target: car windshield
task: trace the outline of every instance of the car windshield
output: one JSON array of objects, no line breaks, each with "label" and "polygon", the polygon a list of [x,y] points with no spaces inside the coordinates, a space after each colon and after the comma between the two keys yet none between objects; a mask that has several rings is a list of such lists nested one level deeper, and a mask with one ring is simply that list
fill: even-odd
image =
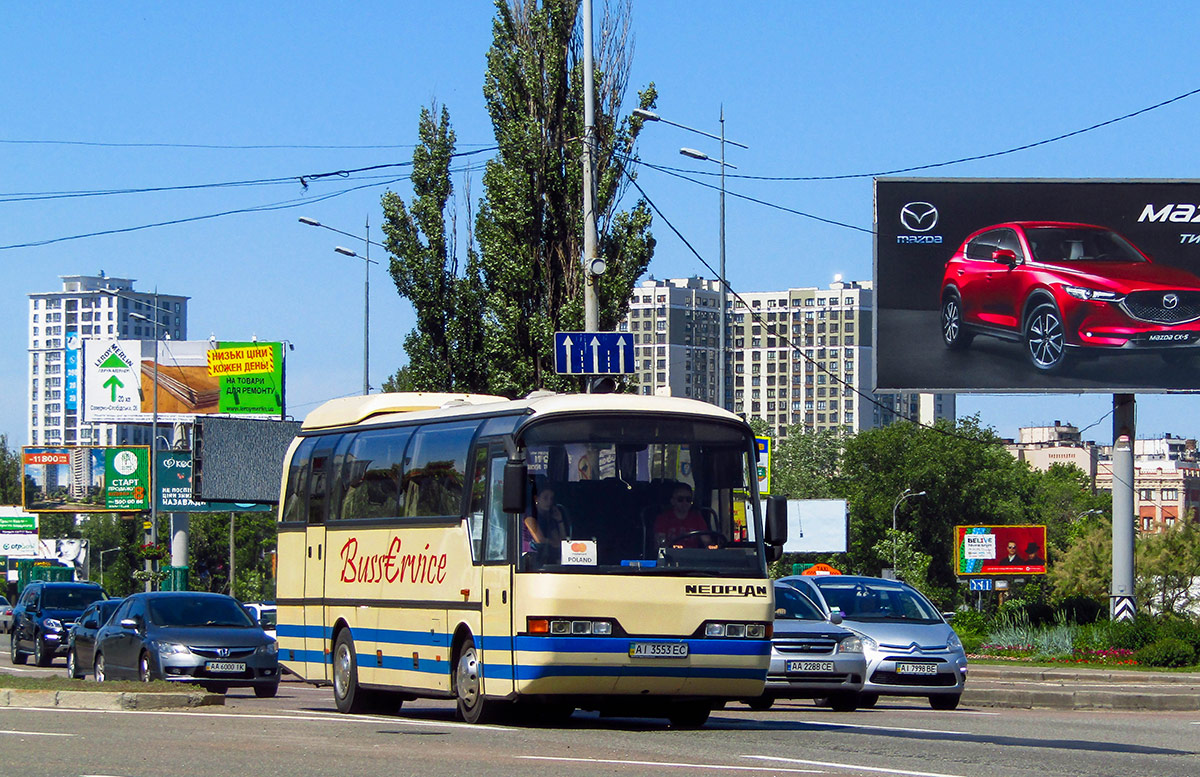
[{"label": "car windshield", "polygon": [[43,609],[74,610],[82,611],[93,602],[106,598],[104,592],[97,587],[84,586],[82,587],[56,588],[47,588],[43,590],[42,599],[42,605]]},{"label": "car windshield", "polygon": [[[761,548],[760,510],[755,494],[757,475],[750,431],[737,424],[677,416],[613,414],[536,423],[523,435],[529,475],[526,516],[522,524],[519,571],[583,574],[730,575],[766,577],[765,561]],[[527,526],[535,521],[544,540],[540,542]]]},{"label": "car windshield", "polygon": [[785,619],[812,621],[824,621],[825,619],[819,608],[806,596],[789,586],[777,585],[775,589],[775,601],[776,605],[775,616],[776,620]]},{"label": "car windshield", "polygon": [[194,627],[213,626],[236,627],[251,627],[255,625],[236,600],[206,596],[169,596],[154,598],[147,604],[151,623],[166,627]]},{"label": "car windshield", "polygon": [[914,590],[900,584],[884,580],[840,580],[834,576],[818,578],[816,584],[831,609],[840,609],[846,619],[862,621],[894,621],[928,623],[942,622],[940,614],[926,599]]},{"label": "car windshield", "polygon": [[1054,263],[1096,261],[1143,263],[1147,261],[1143,255],[1120,235],[1110,230],[1066,227],[1036,227],[1025,229],[1035,259],[1040,262]]}]

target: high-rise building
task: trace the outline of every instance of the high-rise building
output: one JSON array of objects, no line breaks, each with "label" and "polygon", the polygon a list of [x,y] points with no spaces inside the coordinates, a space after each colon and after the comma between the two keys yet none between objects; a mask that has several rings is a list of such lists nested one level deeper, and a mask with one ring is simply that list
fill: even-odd
[{"label": "high-rise building", "polygon": [[187,297],[133,290],[134,280],[108,277],[102,271],[98,276],[62,275],[62,290],[29,294],[28,440],[30,445],[53,446],[149,444],[151,431],[149,425],[102,423],[85,423],[80,412],[81,341],[111,339],[154,340],[157,328],[160,339],[187,340]]},{"label": "high-rise building", "polygon": [[712,403],[717,403],[717,360],[719,353],[719,288],[716,281],[694,277],[685,279],[647,280],[634,289],[628,316],[619,325],[619,331],[632,333],[635,349],[635,380],[641,393],[695,398]]},{"label": "high-rise building", "polygon": [[[766,292],[742,292],[727,298],[726,408],[747,417],[764,419],[776,438],[785,437],[789,426],[801,425],[814,429],[842,429],[848,432],[887,425],[902,418],[928,424],[939,418],[955,419],[956,410],[954,394],[872,394],[872,282],[837,281],[826,288],[808,287]],[[646,281],[634,290],[629,315],[620,327],[634,335],[638,363],[635,378],[641,392],[690,397],[716,403],[716,364],[719,357],[718,288],[716,281],[692,278]]]}]

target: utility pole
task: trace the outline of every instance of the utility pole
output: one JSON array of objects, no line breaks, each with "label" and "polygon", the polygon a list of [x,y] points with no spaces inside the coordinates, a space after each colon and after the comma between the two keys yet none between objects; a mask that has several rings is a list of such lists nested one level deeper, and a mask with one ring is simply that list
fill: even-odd
[{"label": "utility pole", "polygon": [[584,266],[584,279],[585,331],[590,332],[599,332],[599,320],[598,299],[596,286],[600,275],[604,270],[604,264],[597,255],[598,240],[595,207],[594,167],[594,85],[592,7],[592,0],[583,0],[584,68],[584,145],[582,158],[583,164]]}]

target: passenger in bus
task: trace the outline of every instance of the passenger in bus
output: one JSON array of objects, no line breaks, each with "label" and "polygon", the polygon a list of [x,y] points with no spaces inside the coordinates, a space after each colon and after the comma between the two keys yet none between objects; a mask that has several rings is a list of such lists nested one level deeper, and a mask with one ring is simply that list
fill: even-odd
[{"label": "passenger in bus", "polygon": [[710,547],[707,542],[711,537],[704,537],[702,533],[713,533],[700,511],[693,506],[693,489],[685,483],[680,483],[673,487],[669,507],[656,518],[654,528],[655,541],[659,547],[684,547],[695,548]]},{"label": "passenger in bus", "polygon": [[535,484],[535,494],[530,514],[525,517],[522,526],[522,552],[536,552],[540,557],[544,557],[558,547],[560,542],[567,537],[567,533],[562,514],[555,502],[555,490],[547,481],[539,479]]}]

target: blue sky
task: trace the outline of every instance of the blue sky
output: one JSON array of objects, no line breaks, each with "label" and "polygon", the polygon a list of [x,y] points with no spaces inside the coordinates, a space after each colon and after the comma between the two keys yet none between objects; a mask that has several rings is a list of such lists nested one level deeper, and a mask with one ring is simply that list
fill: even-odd
[{"label": "blue sky", "polygon": [[[336,244],[359,250],[362,243],[297,223],[301,215],[358,235],[369,218],[373,240],[381,240],[379,197],[388,188],[412,196],[402,170],[299,184],[299,176],[410,161],[418,111],[435,100],[448,106],[462,152],[493,144],[481,93],[494,6],[482,1],[295,3],[280,7],[249,3],[8,5],[0,29],[0,247],[275,205],[283,207],[37,246],[0,249],[6,281],[0,291],[0,428],[13,444],[26,444],[26,295],[59,288],[58,275],[98,273],[137,279],[137,289],[191,295],[191,339],[289,339],[287,402],[298,418],[327,398],[361,391],[363,263],[333,253]],[[726,135],[751,149],[727,148],[727,160],[748,176],[817,176],[872,173],[1008,149],[1086,127],[1194,90],[1196,17],[1188,4],[691,2],[686,4],[634,0],[632,21],[635,49],[627,106],[639,88],[654,81],[663,117],[715,133],[723,106]],[[861,228],[834,226],[730,197],[727,204],[727,275],[735,290],[756,291],[871,277],[872,183],[868,177],[836,182],[767,182],[729,179],[728,190]],[[1200,117],[1199,95],[1115,125],[1031,150],[928,172],[953,177],[1200,178],[1194,138]],[[1090,428],[1084,437],[1109,442],[1111,395],[960,396],[958,406],[1009,437],[1022,425],[1066,421]],[[715,267],[717,256],[717,194],[644,168],[639,181],[670,220]],[[371,275],[371,384],[377,386],[406,360],[401,344],[414,319],[382,267]],[[1192,395],[1140,395],[1139,434],[1200,436],[1200,414]],[[661,123],[647,127],[638,151],[646,161],[704,172],[716,166],[679,157],[681,145],[717,154],[717,143]],[[291,179],[272,185],[17,202],[3,201],[18,193],[169,187],[262,179]],[[652,274],[659,278],[709,273],[658,219]],[[481,192],[478,157],[455,177],[460,224]],[[250,149],[64,144],[47,142],[278,147]]]}]

